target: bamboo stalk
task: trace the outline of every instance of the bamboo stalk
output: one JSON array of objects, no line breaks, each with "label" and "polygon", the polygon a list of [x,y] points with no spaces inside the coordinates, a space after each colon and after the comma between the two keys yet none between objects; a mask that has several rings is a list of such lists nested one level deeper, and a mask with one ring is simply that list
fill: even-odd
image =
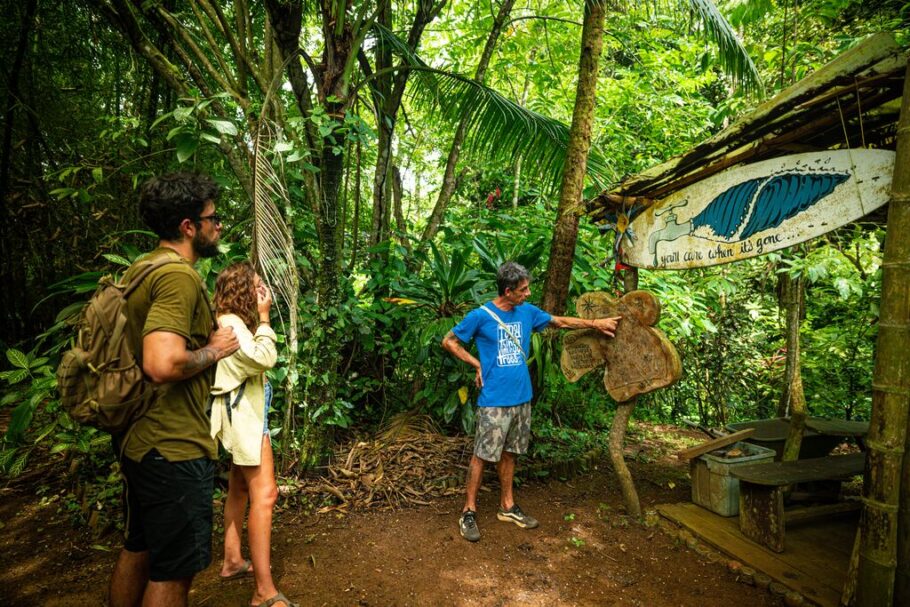
[{"label": "bamboo stalk", "polygon": [[[910,195],[910,63],[908,63],[904,88],[888,224],[883,263],[882,301],[873,380],[873,410],[867,442],[868,451],[864,489],[864,507],[860,523],[860,550],[857,574],[856,604],[861,607],[878,607],[906,603],[908,554],[907,541],[898,542],[898,529],[906,539],[910,490],[906,482],[901,488],[901,477],[907,478],[909,461],[906,452],[910,403],[910,350],[907,346],[910,326]],[[903,570],[895,585],[899,563]],[[895,601],[896,587],[902,595]],[[899,504],[903,517],[898,518]]]},{"label": "bamboo stalk", "polygon": [[[903,348],[900,352],[903,374],[899,385],[903,391],[903,409],[905,416],[910,404],[910,357],[907,353],[907,339],[910,322],[910,247],[907,236],[910,225],[910,61],[908,61],[900,120],[898,124],[897,149],[892,185],[892,196],[888,219],[888,232],[899,236],[893,246],[893,255],[889,258],[886,244],[885,276],[892,276],[897,284],[885,291],[897,300],[893,301],[900,311],[894,317],[901,325],[888,330],[903,334]],[[897,530],[897,564],[895,586],[895,605],[910,604],[910,534],[910,425],[905,425],[905,439],[901,473]]]}]

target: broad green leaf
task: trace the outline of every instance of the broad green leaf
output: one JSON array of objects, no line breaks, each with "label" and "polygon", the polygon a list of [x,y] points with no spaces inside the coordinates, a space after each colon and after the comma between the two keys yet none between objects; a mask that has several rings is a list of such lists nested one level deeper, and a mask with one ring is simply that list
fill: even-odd
[{"label": "broad green leaf", "polygon": [[182,126],[178,126],[171,129],[166,136],[166,140],[170,141],[172,139],[178,135],[182,134],[187,132],[186,128]]},{"label": "broad green leaf", "polygon": [[183,134],[177,138],[176,148],[178,161],[182,163],[192,157],[198,146],[198,140],[191,136],[187,136],[186,134]]},{"label": "broad green leaf", "polygon": [[86,304],[85,302],[78,302],[69,305],[60,311],[55,318],[55,323],[63,322],[80,313]]},{"label": "broad green leaf", "polygon": [[7,358],[12,365],[21,369],[29,369],[29,359],[26,354],[14,348],[11,348],[6,351]]},{"label": "broad green leaf", "polygon": [[29,376],[28,370],[24,369],[17,369],[1,372],[0,371],[0,376],[5,380],[11,385],[18,383],[28,378]]},{"label": "broad green leaf", "polygon": [[226,120],[216,119],[206,119],[206,121],[216,129],[220,134],[227,135],[236,136],[238,133],[237,127],[232,123]]},{"label": "broad green leaf", "polygon": [[29,426],[35,409],[29,403],[24,402],[17,406],[13,411],[9,426],[5,436],[5,440],[10,443],[15,444],[20,442]]},{"label": "broad green leaf", "polygon": [[63,188],[56,188],[50,191],[49,194],[59,199],[62,199],[71,196],[77,192],[77,190],[73,188],[65,187]]},{"label": "broad green leaf", "polygon": [[127,267],[131,265],[131,262],[127,259],[119,255],[107,253],[101,256],[113,263]]},{"label": "broad green leaf", "polygon": [[187,120],[193,112],[194,108],[182,106],[177,108],[173,111],[173,115],[175,119],[179,122],[183,122]]}]

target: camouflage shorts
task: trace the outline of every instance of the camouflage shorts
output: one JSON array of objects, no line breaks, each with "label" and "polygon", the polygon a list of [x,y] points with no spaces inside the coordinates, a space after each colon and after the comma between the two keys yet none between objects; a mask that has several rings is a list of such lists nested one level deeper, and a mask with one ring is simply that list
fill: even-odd
[{"label": "camouflage shorts", "polygon": [[516,454],[522,454],[526,452],[529,444],[530,432],[531,406],[529,402],[521,405],[508,407],[478,407],[476,418],[476,427],[474,453],[477,457],[486,461],[495,462],[499,461],[504,450]]}]

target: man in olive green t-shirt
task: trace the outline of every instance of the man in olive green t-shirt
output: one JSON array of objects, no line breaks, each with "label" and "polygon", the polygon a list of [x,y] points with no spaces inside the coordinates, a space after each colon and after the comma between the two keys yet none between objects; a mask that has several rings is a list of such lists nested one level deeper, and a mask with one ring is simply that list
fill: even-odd
[{"label": "man in olive green t-shirt", "polygon": [[[165,387],[161,398],[114,443],[124,452],[121,462],[125,483],[126,539],[113,572],[110,587],[110,606],[118,607],[169,605],[186,606],[192,578],[211,563],[212,499],[216,443],[211,439],[206,408],[216,362],[237,350],[239,344],[232,328],[217,328],[205,288],[192,265],[200,258],[216,256],[222,223],[214,208],[219,188],[209,177],[184,172],[155,177],[141,187],[139,211],[144,221],[159,236],[159,247],[144,259],[167,256],[174,260],[149,273],[127,302],[128,331],[148,380]],[[126,272],[127,279],[137,268],[136,264]]]}]

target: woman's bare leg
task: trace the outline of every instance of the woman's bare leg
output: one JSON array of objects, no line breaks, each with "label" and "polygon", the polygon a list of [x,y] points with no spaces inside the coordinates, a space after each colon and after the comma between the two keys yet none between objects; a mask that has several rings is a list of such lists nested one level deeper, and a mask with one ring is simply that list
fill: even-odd
[{"label": "woman's bare leg", "polygon": [[245,560],[242,556],[241,547],[241,533],[243,521],[249,496],[248,484],[242,469],[247,467],[232,465],[230,470],[227,496],[225,501],[224,514],[224,558],[221,569],[220,576],[225,577],[235,574],[243,568]]},{"label": "woman's bare leg", "polygon": [[254,606],[278,594],[272,578],[270,564],[270,546],[273,509],[278,493],[274,472],[273,454],[270,440],[264,435],[262,445],[260,466],[247,466],[241,467],[249,489],[250,505],[248,524],[249,545],[256,585],[256,589],[251,601]]}]

